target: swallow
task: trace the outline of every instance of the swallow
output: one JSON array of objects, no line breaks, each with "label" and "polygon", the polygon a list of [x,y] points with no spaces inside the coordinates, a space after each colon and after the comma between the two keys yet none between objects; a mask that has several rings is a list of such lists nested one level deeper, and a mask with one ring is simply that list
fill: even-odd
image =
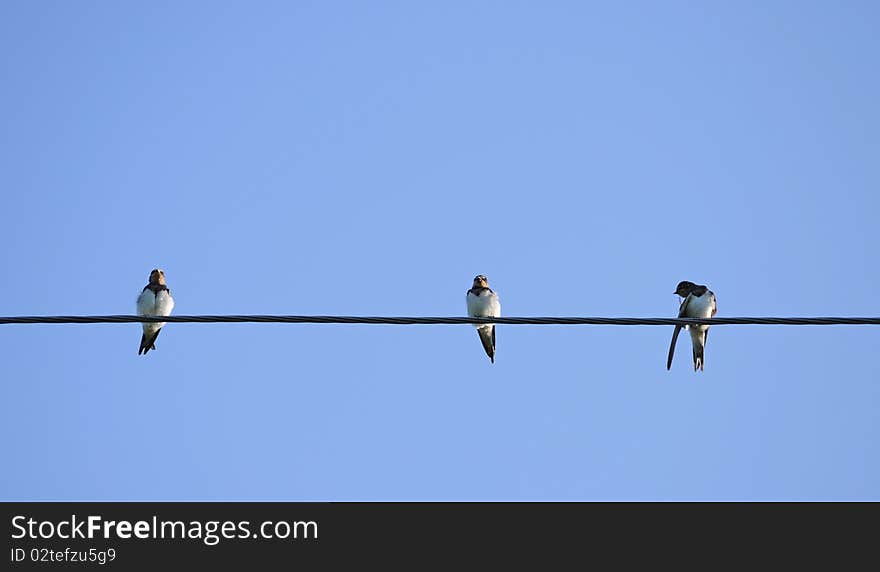
[{"label": "swallow", "polygon": [[[717,310],[715,294],[704,285],[698,285],[688,281],[682,281],[678,285],[674,293],[682,297],[678,318],[710,318],[715,316]],[[704,351],[709,329],[709,325],[690,325],[685,327],[689,330],[692,341],[694,366],[694,371],[703,371],[704,361]],[[676,342],[682,326],[676,325],[673,334],[669,350],[667,362],[667,371],[671,368]]]},{"label": "swallow", "polygon": [[[467,291],[466,297],[468,317],[500,317],[500,302],[496,293],[488,287],[487,276],[479,275],[474,278],[472,288]],[[477,329],[483,347],[490,359],[491,363],[494,363],[495,347],[495,324],[473,324]]]},{"label": "swallow", "polygon": [[[160,269],[153,269],[150,274],[149,282],[143,289],[137,300],[137,314],[142,315],[148,315],[169,316],[174,306],[174,301],[166,284],[164,271]],[[156,350],[155,341],[160,331],[166,324],[165,322],[157,323],[142,322],[143,332],[140,344],[138,355],[146,355],[150,349]]]}]

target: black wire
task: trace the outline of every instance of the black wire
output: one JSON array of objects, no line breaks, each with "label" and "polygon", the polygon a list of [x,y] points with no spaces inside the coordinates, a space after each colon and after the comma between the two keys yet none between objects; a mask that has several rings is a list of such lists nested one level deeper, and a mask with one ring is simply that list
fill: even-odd
[{"label": "black wire", "polygon": [[0,317],[0,324],[71,324],[153,322],[186,323],[301,323],[324,324],[382,324],[405,325],[428,324],[482,324],[489,323],[511,325],[658,325],[662,326],[703,324],[710,325],[880,325],[880,317],[729,317],[700,319],[696,318],[614,318],[592,317],[506,317],[484,318],[460,317],[387,317],[331,316],[263,315],[142,316],[138,315],[101,315],[97,316],[22,316]]}]

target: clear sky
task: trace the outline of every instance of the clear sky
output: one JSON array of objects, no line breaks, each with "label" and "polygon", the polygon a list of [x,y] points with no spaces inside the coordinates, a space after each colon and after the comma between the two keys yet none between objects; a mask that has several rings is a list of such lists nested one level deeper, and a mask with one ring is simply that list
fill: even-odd
[{"label": "clear sky", "polygon": [[[719,316],[880,315],[877,296],[880,165],[880,8],[876,2],[109,2],[10,2],[0,6],[0,191],[2,195],[0,315],[130,314],[152,267],[164,268],[179,314],[464,315],[465,293],[476,273],[487,274],[507,316],[676,316],[675,284],[684,279],[707,285],[717,294]],[[709,336],[704,373],[692,372],[689,338],[682,336],[671,373],[664,368],[672,327],[498,326],[496,364],[490,365],[471,326],[168,324],[147,357],[138,357],[139,324],[0,326],[1,497],[6,500],[581,500],[880,499],[880,327],[715,326]]]}]

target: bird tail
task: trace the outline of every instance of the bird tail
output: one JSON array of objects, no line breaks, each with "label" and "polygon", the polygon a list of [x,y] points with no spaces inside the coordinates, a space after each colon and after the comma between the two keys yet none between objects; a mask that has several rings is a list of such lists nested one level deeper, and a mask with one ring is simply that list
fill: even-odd
[{"label": "bird tail", "polygon": [[142,336],[139,350],[138,355],[146,355],[148,351],[156,349],[155,342],[162,328],[158,329],[148,338],[146,331]]},{"label": "bird tail", "polygon": [[695,331],[692,338],[693,344],[693,349],[694,371],[703,371],[704,365],[704,350],[708,332],[708,327],[704,331]]},{"label": "bird tail", "polygon": [[494,364],[495,342],[495,326],[493,325],[488,328],[481,328],[477,330],[483,347],[491,362]]}]

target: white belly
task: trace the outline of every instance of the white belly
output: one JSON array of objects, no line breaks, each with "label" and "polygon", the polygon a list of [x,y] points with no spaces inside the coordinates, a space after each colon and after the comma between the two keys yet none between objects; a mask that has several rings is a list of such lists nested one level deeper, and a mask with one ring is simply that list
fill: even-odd
[{"label": "white belly", "polygon": [[[500,302],[497,295],[493,292],[485,291],[478,296],[469,292],[467,295],[467,308],[468,316],[475,317],[496,317],[500,316]],[[486,327],[486,325],[477,324],[475,327]]]},{"label": "white belly", "polygon": [[714,301],[714,295],[708,292],[702,296],[698,297],[692,296],[688,303],[686,312],[687,317],[698,318],[708,318],[712,317],[713,310],[715,306]]},{"label": "white belly", "polygon": [[[170,315],[174,305],[173,299],[168,291],[162,290],[157,295],[148,289],[142,292],[137,301],[137,311],[139,315],[156,315],[165,316]],[[142,323],[144,333],[151,335],[166,325],[166,323],[162,322],[160,323]]]}]

